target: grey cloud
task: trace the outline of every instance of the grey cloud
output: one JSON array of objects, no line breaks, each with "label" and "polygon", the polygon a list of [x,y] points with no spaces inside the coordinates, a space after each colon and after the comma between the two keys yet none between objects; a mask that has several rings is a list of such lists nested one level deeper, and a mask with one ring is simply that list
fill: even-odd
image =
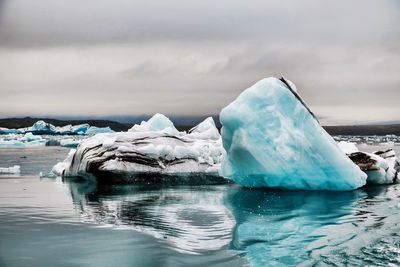
[{"label": "grey cloud", "polygon": [[[353,115],[356,120],[366,120],[372,115],[385,119],[400,112],[398,101],[400,94],[400,27],[398,23],[400,5],[397,0],[378,1],[374,0],[339,1],[327,0],[278,1],[200,0],[189,1],[167,0],[162,1],[106,0],[46,0],[24,1],[0,0],[0,114],[21,114],[90,115],[147,114],[162,112],[170,114],[193,115],[217,113],[244,89],[263,77],[284,75],[295,82],[308,104],[325,119],[346,120]],[[347,111],[354,106],[354,113]]]},{"label": "grey cloud", "polygon": [[305,40],[311,43],[342,43],[387,42],[392,39],[399,40],[399,31],[396,25],[399,11],[396,1],[325,1],[308,0],[304,1],[255,1],[251,3],[235,0],[198,0],[187,2],[172,0],[159,1],[151,0],[146,2],[125,0],[114,1],[100,0],[89,0],[85,1],[73,0],[66,1],[61,0],[12,1],[7,0],[0,29],[0,45],[8,47],[32,47],[68,45],[82,45],[120,42],[125,43],[167,40],[190,41],[214,40],[219,41],[273,42],[278,41],[289,42]]}]

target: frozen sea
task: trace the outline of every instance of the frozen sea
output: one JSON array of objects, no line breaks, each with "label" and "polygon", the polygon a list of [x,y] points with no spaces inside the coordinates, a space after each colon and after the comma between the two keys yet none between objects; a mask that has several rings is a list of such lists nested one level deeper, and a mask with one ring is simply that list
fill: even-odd
[{"label": "frozen sea", "polygon": [[[97,266],[230,266],[400,266],[400,185],[369,187],[349,192],[300,191],[292,192],[245,189],[229,183],[219,185],[199,186],[172,186],[98,185],[84,181],[40,178],[39,173],[47,173],[55,163],[64,159],[70,149],[58,147],[40,147],[34,148],[0,149],[0,167],[21,165],[21,174],[12,176],[0,175],[0,266]],[[363,151],[371,151],[381,148],[378,146],[362,146]],[[399,146],[395,146],[396,152],[400,155]]]}]

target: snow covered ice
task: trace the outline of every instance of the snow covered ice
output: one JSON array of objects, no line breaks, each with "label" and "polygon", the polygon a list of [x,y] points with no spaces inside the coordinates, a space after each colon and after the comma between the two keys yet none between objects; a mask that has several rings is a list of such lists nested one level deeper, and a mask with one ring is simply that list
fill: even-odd
[{"label": "snow covered ice", "polygon": [[73,157],[76,151],[76,149],[71,149],[68,154],[66,159],[64,161],[60,162],[59,162],[55,165],[53,167],[51,171],[51,175],[52,174],[56,176],[62,176],[63,173],[67,167],[71,164],[72,160]]},{"label": "snow covered ice", "polygon": [[61,127],[53,125],[44,121],[40,120],[35,123],[30,127],[21,128],[17,129],[11,129],[0,127],[0,134],[18,134],[31,133],[35,135],[93,135],[99,133],[109,133],[114,131],[108,127],[100,127],[90,126],[89,124],[69,125],[61,126]]},{"label": "snow covered ice", "polygon": [[20,167],[19,165],[15,165],[11,167],[0,167],[0,174],[19,174],[20,172]]},{"label": "snow covered ice", "polygon": [[64,176],[69,177],[78,176],[111,182],[151,182],[169,175],[171,179],[183,179],[182,176],[189,178],[201,179],[207,177],[219,177],[218,172],[224,151],[222,145],[221,138],[211,117],[188,132],[179,132],[168,118],[161,114],[156,114],[151,119],[133,127],[127,132],[123,132],[100,134],[87,138],[80,143],[70,165],[65,169]]},{"label": "snow covered ice", "polygon": [[361,152],[355,152],[350,154],[349,156],[353,162],[359,166],[368,176],[367,180],[367,184],[392,184],[398,182],[398,173],[400,170],[400,166],[393,149],[389,149],[385,151],[378,151],[373,153]]},{"label": "snow covered ice", "polygon": [[11,148],[28,147],[45,146],[47,141],[47,140],[38,135],[33,135],[31,132],[24,134],[14,134],[0,135],[0,148]]},{"label": "snow covered ice", "polygon": [[296,92],[297,90],[292,83],[284,79],[267,78],[258,82],[239,95],[239,97],[221,111],[220,118],[223,127],[221,133],[226,154],[221,167],[220,174],[246,187],[266,187],[286,189],[323,190],[351,190],[363,186],[366,182],[367,175],[342,152],[331,136],[327,134]]}]

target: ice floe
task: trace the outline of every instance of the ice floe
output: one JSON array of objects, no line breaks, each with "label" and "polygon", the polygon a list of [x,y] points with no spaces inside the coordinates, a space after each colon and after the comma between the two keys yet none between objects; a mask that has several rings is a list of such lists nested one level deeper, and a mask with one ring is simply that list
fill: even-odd
[{"label": "ice floe", "polygon": [[367,184],[390,184],[398,182],[398,171],[400,170],[400,166],[393,149],[389,149],[384,151],[378,151],[374,153],[360,152],[354,152],[349,155],[350,159],[362,169],[368,176],[367,180]]},{"label": "ice floe", "polygon": [[45,146],[47,141],[46,139],[38,135],[33,135],[31,132],[24,134],[16,134],[0,135],[0,148],[11,148],[28,147]]},{"label": "ice floe", "polygon": [[12,129],[4,128],[0,127],[0,134],[18,134],[31,133],[35,135],[91,135],[99,133],[112,132],[111,128],[107,127],[95,127],[88,124],[70,125],[61,126],[61,127],[53,125],[44,121],[40,120],[35,123],[30,127],[21,128],[17,129]]},{"label": "ice floe", "polygon": [[0,174],[19,174],[21,171],[21,169],[19,165],[13,165],[15,166],[7,167],[0,167]]}]

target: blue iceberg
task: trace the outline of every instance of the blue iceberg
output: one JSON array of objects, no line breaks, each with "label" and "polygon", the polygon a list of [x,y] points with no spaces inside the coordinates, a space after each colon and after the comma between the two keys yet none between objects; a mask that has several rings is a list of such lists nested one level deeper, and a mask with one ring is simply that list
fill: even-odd
[{"label": "blue iceberg", "polygon": [[31,133],[35,135],[93,135],[99,133],[108,133],[115,132],[109,127],[99,127],[91,126],[88,124],[71,125],[71,124],[63,126],[55,126],[42,120],[39,120],[30,127],[21,128],[17,129],[11,129],[0,127],[0,135],[7,134],[20,134]]},{"label": "blue iceberg", "polygon": [[265,187],[295,190],[351,190],[365,185],[367,175],[343,153],[333,139],[320,125],[318,121],[298,94],[294,84],[282,78],[267,78],[258,82],[239,95],[239,97],[221,111],[220,118],[223,127],[221,133],[226,154],[222,163],[220,175],[229,178],[245,187]]},{"label": "blue iceberg", "polygon": [[100,133],[110,133],[115,132],[109,127],[102,127],[90,126],[85,133],[87,135],[94,135]]}]

